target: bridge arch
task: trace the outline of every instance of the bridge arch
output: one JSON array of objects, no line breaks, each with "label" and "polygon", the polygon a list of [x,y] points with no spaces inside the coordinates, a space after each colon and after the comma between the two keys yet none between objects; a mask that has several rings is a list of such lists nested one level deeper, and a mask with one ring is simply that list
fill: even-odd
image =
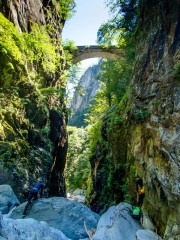
[{"label": "bridge arch", "polygon": [[73,64],[75,64],[83,60],[93,58],[101,58],[116,59],[120,56],[124,55],[123,54],[122,50],[118,48],[115,46],[111,46],[107,48],[100,46],[92,45],[94,46],[77,46],[77,49],[73,51],[72,56],[73,54],[72,62],[73,60]]}]

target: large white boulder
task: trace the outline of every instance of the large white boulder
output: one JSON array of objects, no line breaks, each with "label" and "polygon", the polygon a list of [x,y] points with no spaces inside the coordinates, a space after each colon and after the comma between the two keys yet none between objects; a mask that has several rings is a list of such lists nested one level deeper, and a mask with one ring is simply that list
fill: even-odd
[{"label": "large white boulder", "polygon": [[93,240],[136,240],[136,234],[137,230],[141,229],[141,227],[140,223],[136,220],[132,218],[131,214],[132,210],[132,206],[130,204],[126,203],[120,203],[119,205],[110,207],[107,211],[107,212],[102,215],[98,223],[97,229],[94,235],[93,236]]},{"label": "large white boulder", "polygon": [[[91,229],[96,227],[100,216],[93,212],[86,206],[80,203],[72,201],[62,197],[54,197],[46,199],[40,199],[34,203],[31,210],[25,218],[31,218],[35,219],[39,221],[43,221],[47,222],[50,227],[56,228],[62,231],[68,238],[73,239],[83,239],[89,237],[85,229],[84,222],[88,230],[92,230]],[[25,202],[15,209],[10,217],[17,219],[22,218],[22,214],[25,206]]]},{"label": "large white boulder", "polygon": [[161,240],[163,239],[154,232],[150,230],[146,230],[148,229],[144,230],[138,230],[136,234],[136,239],[139,240]]},{"label": "large white boulder", "polygon": [[60,230],[50,227],[49,227],[47,223],[42,221],[40,222],[36,220],[32,219],[17,219],[17,220],[9,218],[2,217],[2,214],[0,217],[0,240],[8,239],[9,240],[43,240],[69,240]]},{"label": "large white boulder", "polygon": [[20,204],[20,203],[15,194],[10,185],[0,185],[0,210],[2,213],[3,214],[7,214],[11,209]]}]

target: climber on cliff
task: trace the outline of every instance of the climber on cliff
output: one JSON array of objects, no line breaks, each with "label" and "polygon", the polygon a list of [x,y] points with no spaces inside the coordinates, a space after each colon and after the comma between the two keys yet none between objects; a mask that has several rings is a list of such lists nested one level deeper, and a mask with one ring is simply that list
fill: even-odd
[{"label": "climber on cliff", "polygon": [[145,194],[143,182],[142,178],[140,178],[140,176],[136,174],[136,190],[138,195],[138,199],[137,203],[138,207],[142,208],[141,207],[143,203],[143,200],[145,196]]},{"label": "climber on cliff", "polygon": [[26,205],[24,210],[23,215],[24,215],[28,214],[26,212],[28,207],[31,203],[31,201],[32,199],[37,200],[38,198],[38,192],[40,196],[41,199],[43,194],[43,189],[45,185],[44,184],[41,177],[39,177],[36,182],[33,186],[30,191],[29,196],[27,200],[28,201]]}]

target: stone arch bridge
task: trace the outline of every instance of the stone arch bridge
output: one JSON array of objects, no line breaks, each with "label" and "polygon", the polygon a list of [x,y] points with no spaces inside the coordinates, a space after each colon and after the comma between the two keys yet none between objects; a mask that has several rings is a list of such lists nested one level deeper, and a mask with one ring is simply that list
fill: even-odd
[{"label": "stone arch bridge", "polygon": [[92,46],[77,46],[77,49],[72,52],[73,58],[72,57],[73,64],[75,64],[83,60],[93,58],[103,58],[116,59],[121,56],[123,55],[123,51],[117,47],[115,46],[104,47],[102,46],[90,45]]}]

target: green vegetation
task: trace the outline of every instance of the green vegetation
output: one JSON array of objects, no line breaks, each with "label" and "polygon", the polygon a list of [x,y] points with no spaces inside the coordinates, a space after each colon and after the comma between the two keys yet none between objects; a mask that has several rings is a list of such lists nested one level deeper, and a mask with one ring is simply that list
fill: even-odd
[{"label": "green vegetation", "polygon": [[[127,138],[126,134],[127,124],[127,115],[131,105],[131,101],[130,97],[131,91],[130,83],[131,83],[135,60],[134,36],[135,34],[138,18],[138,1],[108,1],[108,5],[112,14],[112,19],[106,23],[102,25],[98,32],[98,41],[100,45],[108,46],[116,42],[125,53],[125,55],[120,57],[117,61],[108,60],[104,60],[101,65],[98,77],[102,87],[93,100],[86,115],[87,119],[90,144],[90,162],[94,172],[91,175],[88,180],[87,203],[91,205],[92,203],[92,209],[97,212],[103,212],[110,206],[118,203],[121,201],[126,201],[131,202],[132,200],[129,187],[133,181],[133,176],[134,172],[128,163],[127,150]],[[144,119],[149,114],[142,112],[137,114],[138,121]]]},{"label": "green vegetation", "polygon": [[114,41],[120,46],[132,46],[133,44],[133,40],[137,25],[138,21],[139,9],[139,1],[137,0],[131,0],[133,1],[125,0],[107,0],[107,5],[110,10],[111,15],[111,19],[106,23],[101,26],[98,32],[98,40],[101,44],[106,45],[110,45],[114,43]]},{"label": "green vegetation", "polygon": [[[126,54],[115,61],[109,60],[103,60],[101,64],[98,79],[101,85],[101,89],[97,93],[91,103],[85,116],[86,128],[88,132],[88,141],[84,147],[89,147],[89,152],[84,163],[84,169],[89,159],[93,172],[88,171],[83,181],[83,187],[87,188],[86,196],[87,198],[87,204],[91,205],[92,209],[97,212],[103,212],[110,206],[118,203],[121,201],[132,201],[128,186],[132,183],[132,176],[134,173],[127,160],[127,150],[126,133],[127,123],[126,119],[131,103],[130,97],[131,91],[130,83],[131,83],[135,60],[134,37],[137,24],[138,14],[138,1],[108,1],[108,5],[112,14],[112,18],[109,22],[102,25],[98,32],[98,42],[105,47],[107,47],[115,42]],[[76,139],[73,145],[82,147],[83,138],[75,135],[75,131],[83,131],[75,128],[72,135],[69,138],[70,144],[68,156],[67,175],[68,188],[73,188],[82,186],[79,179],[82,174],[82,164],[79,159],[81,159],[82,150],[77,151],[72,148],[72,139]],[[148,115],[143,112],[136,114],[137,121],[142,121]],[[81,124],[82,122],[82,116],[78,113],[75,119]],[[74,156],[74,160],[71,160],[72,166],[68,163]],[[118,15],[120,18],[116,19]]]},{"label": "green vegetation", "polygon": [[[65,90],[67,74],[64,70],[65,64],[65,54],[63,57],[63,46],[61,40],[56,38],[58,32],[60,32],[61,24],[57,26],[52,24],[45,25],[41,26],[34,22],[30,22],[30,32],[19,32],[17,28],[7,19],[0,12],[0,150],[0,158],[1,164],[5,166],[10,172],[13,171],[14,177],[18,180],[20,175],[27,179],[34,178],[42,171],[45,176],[51,167],[54,145],[52,136],[52,126],[50,117],[51,111],[56,111],[64,120],[66,116],[65,103]],[[49,5],[46,10],[49,20],[58,12],[58,17],[59,13],[62,21],[70,17],[74,5],[74,1],[69,0],[67,1],[53,1],[52,9],[57,9],[51,14]]]},{"label": "green vegetation", "polygon": [[74,0],[60,0],[58,1],[53,1],[54,5],[56,6],[56,10],[59,10],[60,15],[62,19],[62,20],[66,20],[73,16],[74,11],[73,9],[75,8],[75,4]]},{"label": "green vegetation", "polygon": [[89,141],[87,132],[85,128],[68,127],[69,143],[69,148],[67,156],[66,168],[65,173],[66,182],[68,190],[74,190],[78,188],[87,190],[87,182],[90,171],[90,164],[88,160],[89,152]]},{"label": "green vegetation", "polygon": [[87,125],[87,122],[85,122],[85,119],[88,112],[88,109],[84,109],[84,110],[80,112],[76,112],[74,116],[73,114],[73,118],[72,118],[68,121],[68,125],[71,126],[75,126],[79,128],[83,127],[87,127],[88,123]]},{"label": "green vegetation", "polygon": [[178,78],[179,76],[180,78],[180,63],[179,62],[174,65],[174,70],[173,75]]}]

